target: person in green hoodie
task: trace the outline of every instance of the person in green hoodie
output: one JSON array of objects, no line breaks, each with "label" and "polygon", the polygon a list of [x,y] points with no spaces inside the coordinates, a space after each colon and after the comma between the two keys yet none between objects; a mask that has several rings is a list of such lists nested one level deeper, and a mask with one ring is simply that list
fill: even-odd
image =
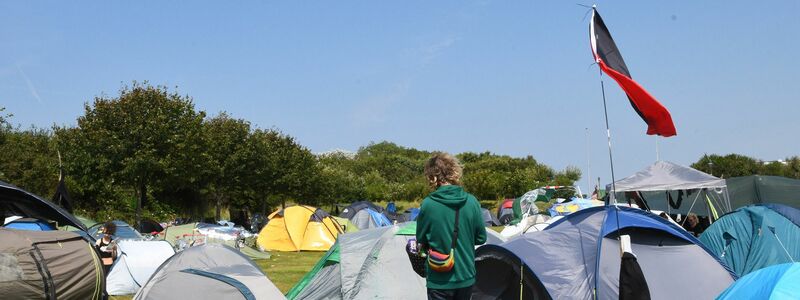
[{"label": "person in green hoodie", "polygon": [[[446,153],[436,153],[424,165],[424,174],[435,190],[423,200],[417,220],[416,240],[422,250],[427,251],[431,249],[440,253],[454,255],[454,263],[452,269],[446,272],[442,272],[431,269],[430,265],[426,263],[426,274],[428,299],[470,299],[472,286],[475,282],[474,246],[486,243],[486,231],[481,214],[479,202],[476,197],[466,192],[460,185],[462,169],[457,159]],[[454,234],[456,230],[456,210],[459,216],[455,248],[451,253]]]}]

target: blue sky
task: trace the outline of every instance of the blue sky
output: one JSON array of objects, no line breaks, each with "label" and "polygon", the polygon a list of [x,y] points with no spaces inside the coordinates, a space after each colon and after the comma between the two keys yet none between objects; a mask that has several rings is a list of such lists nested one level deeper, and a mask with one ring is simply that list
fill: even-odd
[{"label": "blue sky", "polygon": [[[344,1],[269,3],[239,1],[232,3],[171,1],[121,2],[14,1],[0,3],[0,103],[20,126],[71,125],[83,111],[83,104],[100,94],[115,95],[123,84],[136,80],[169,86],[193,97],[197,107],[212,115],[223,110],[263,128],[279,128],[316,152],[339,148],[353,150],[372,141],[387,140],[416,148],[454,152],[487,151],[517,156],[530,155],[558,169],[571,165],[587,170],[587,156],[591,159],[591,176],[610,181],[598,70],[592,63],[588,40],[586,9],[568,1]],[[634,77],[671,111],[679,136],[660,140],[660,158],[687,165],[706,153],[740,153],[767,160],[800,154],[800,83],[798,1],[773,1],[763,5],[748,1],[670,1],[662,4],[639,1],[599,1],[598,6]],[[646,125],[638,118],[615,83],[606,81],[617,178],[626,176],[656,160],[656,137],[645,136]]]}]

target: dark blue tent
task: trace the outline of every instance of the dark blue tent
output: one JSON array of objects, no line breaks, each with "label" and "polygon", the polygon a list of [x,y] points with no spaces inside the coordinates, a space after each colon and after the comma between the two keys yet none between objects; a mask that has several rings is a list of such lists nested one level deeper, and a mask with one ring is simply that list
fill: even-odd
[{"label": "dark blue tent", "polygon": [[734,281],[736,276],[721,263],[715,255],[701,245],[693,236],[677,226],[649,212],[637,209],[621,207],[592,207],[573,213],[554,223],[542,231],[527,233],[502,244],[481,246],[476,253],[476,281],[473,291],[473,299],[618,299],[621,255],[618,234],[630,235],[631,247],[638,260],[653,299],[672,299],[684,296],[696,299],[712,299]]},{"label": "dark blue tent", "polygon": [[784,264],[776,265],[755,271],[741,278],[719,295],[716,300],[752,299],[786,300],[793,299],[798,299],[800,296],[800,263],[790,263]]},{"label": "dark blue tent", "polygon": [[705,231],[700,237],[700,241],[717,255],[733,270],[741,277],[753,271],[773,265],[797,261],[800,257],[800,210],[780,204],[757,204],[740,208],[723,216]]}]

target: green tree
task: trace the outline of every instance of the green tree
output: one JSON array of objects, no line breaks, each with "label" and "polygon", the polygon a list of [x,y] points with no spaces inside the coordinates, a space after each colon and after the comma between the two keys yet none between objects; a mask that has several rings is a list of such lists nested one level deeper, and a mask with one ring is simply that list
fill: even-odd
[{"label": "green tree", "polygon": [[202,124],[206,147],[204,152],[207,159],[207,167],[204,171],[206,176],[205,193],[212,199],[215,206],[215,220],[221,220],[221,208],[230,204],[231,200],[238,200],[237,206],[248,206],[248,195],[252,195],[249,191],[252,187],[246,166],[248,161],[257,159],[252,151],[248,151],[247,144],[251,131],[249,122],[241,119],[236,119],[223,112],[213,118],[207,120]]},{"label": "green tree", "polygon": [[0,180],[11,183],[33,193],[47,198],[54,193],[58,178],[58,160],[50,131],[36,128],[32,128],[25,130],[12,130],[8,128],[2,133],[3,137],[0,142]]},{"label": "green tree", "polygon": [[137,222],[140,218],[142,206],[147,204],[149,186],[160,192],[194,190],[207,161],[203,153],[204,149],[201,126],[205,113],[196,111],[190,97],[169,91],[166,87],[135,83],[129,87],[123,87],[117,97],[98,96],[91,104],[86,103],[84,115],[78,118],[77,127],[73,133],[68,127],[60,131],[74,139],[67,144],[72,147],[64,151],[73,151],[72,159],[77,160],[76,169],[82,178],[100,177],[102,183],[114,186],[125,185],[135,192]]}]

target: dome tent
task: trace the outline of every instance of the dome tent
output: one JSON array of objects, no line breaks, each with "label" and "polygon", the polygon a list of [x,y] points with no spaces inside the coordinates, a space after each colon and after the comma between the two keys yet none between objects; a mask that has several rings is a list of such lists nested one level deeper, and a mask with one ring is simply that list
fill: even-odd
[{"label": "dome tent", "polygon": [[416,227],[414,222],[404,225],[398,225],[368,229],[341,235],[335,244],[318,262],[287,294],[288,299],[417,299],[424,298],[426,294],[425,280],[414,272],[405,250],[405,246],[408,240],[414,238]]},{"label": "dome tent", "polygon": [[699,238],[702,243],[721,258],[737,275],[742,276],[759,269],[777,264],[793,262],[800,259],[800,210],[788,206],[777,204],[757,204],[740,208],[723,216],[704,232]]},{"label": "dome tent", "polygon": [[260,231],[257,241],[258,246],[265,250],[288,251],[327,251],[334,243],[337,236],[343,231],[335,219],[322,209],[301,205],[295,205],[276,211],[269,216],[269,223]]},{"label": "dome tent", "polygon": [[476,255],[476,283],[473,289],[473,299],[519,299],[521,290],[525,298],[533,296],[537,299],[618,299],[618,285],[620,262],[620,246],[616,238],[617,232],[631,236],[631,245],[647,281],[652,299],[673,299],[675,290],[698,299],[711,299],[732,283],[736,276],[694,238],[682,229],[650,213],[637,209],[622,207],[593,207],[571,214],[552,224],[543,231],[528,233],[499,245],[488,245],[478,248]]},{"label": "dome tent", "polygon": [[[288,299],[426,299],[426,280],[415,273],[405,250],[408,240],[415,238],[416,222],[408,222],[395,225],[370,229],[341,235],[336,243],[300,281],[286,294]],[[504,242],[503,237],[487,227],[487,244],[498,244]]]},{"label": "dome tent", "polygon": [[39,231],[19,230],[0,228],[0,294],[3,299],[101,299],[104,282],[101,262],[93,247],[81,236],[74,232],[53,230],[49,231]]},{"label": "dome tent", "polygon": [[252,261],[235,249],[221,244],[207,244],[189,248],[176,254],[167,260],[160,266],[133,298],[138,300],[153,299],[241,299],[245,300],[256,299],[285,299],[276,287]]},{"label": "dome tent", "polygon": [[754,299],[775,300],[796,299],[800,293],[800,263],[788,263],[768,267],[751,273],[739,279],[715,299],[719,300]]},{"label": "dome tent", "polygon": [[360,230],[371,228],[387,226],[391,225],[392,223],[389,218],[388,215],[384,209],[368,201],[357,201],[342,210],[340,217],[347,218]]},{"label": "dome tent", "polygon": [[106,277],[106,290],[109,295],[122,295],[135,294],[147,281],[160,265],[175,253],[171,245],[166,241],[146,241],[122,240],[117,243],[118,247],[118,257],[113,264],[109,273]]}]

